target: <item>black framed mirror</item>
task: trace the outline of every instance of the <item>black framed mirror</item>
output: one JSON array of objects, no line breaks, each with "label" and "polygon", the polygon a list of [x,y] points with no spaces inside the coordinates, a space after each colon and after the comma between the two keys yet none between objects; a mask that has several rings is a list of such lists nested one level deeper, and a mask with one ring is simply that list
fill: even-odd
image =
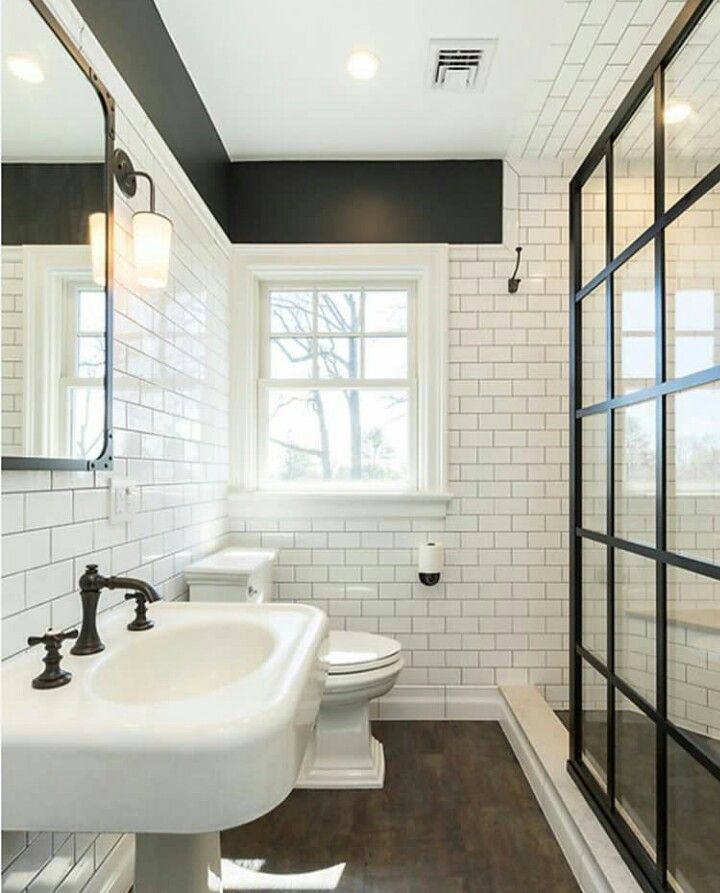
[{"label": "black framed mirror", "polygon": [[2,0],[2,319],[3,353],[2,402],[2,469],[40,469],[91,470],[112,468],[113,175],[114,103],[108,91],[42,0]]}]

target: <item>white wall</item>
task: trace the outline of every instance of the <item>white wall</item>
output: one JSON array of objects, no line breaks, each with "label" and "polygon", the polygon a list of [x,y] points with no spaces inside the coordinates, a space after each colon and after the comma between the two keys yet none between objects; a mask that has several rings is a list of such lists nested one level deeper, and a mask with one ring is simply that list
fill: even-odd
[{"label": "white wall", "polygon": [[[4,472],[3,477],[3,610],[2,633],[4,658],[24,649],[28,634],[41,634],[48,626],[63,628],[80,621],[80,603],[76,582],[86,562],[95,560],[105,573],[129,573],[152,581],[167,599],[184,595],[183,566],[218,546],[227,530],[228,430],[228,313],[229,243],[89,31],[85,29],[82,49],[117,101],[117,145],[128,151],[137,167],[150,171],[156,182],[158,210],[174,220],[174,245],[170,283],[164,292],[147,291],[136,286],[132,264],[131,214],[134,209],[116,189],[116,270],[114,384],[115,470],[140,484],[141,508],[133,522],[112,527],[107,521],[106,474],[57,472]],[[9,833],[3,834],[3,892],[80,891],[119,840],[117,835]],[[66,0],[50,2],[76,40],[80,34],[81,20]],[[101,605],[106,609],[122,600],[122,594],[103,593]]]},{"label": "white wall", "polygon": [[[567,625],[567,179],[558,163],[522,162],[520,171],[518,244],[524,245],[520,292],[511,296],[506,290],[515,254],[500,260],[485,260],[493,254],[484,246],[452,246],[450,254],[450,352],[449,481],[453,498],[447,518],[441,521],[376,519],[305,521],[232,521],[234,542],[278,548],[280,552],[277,573],[279,598],[313,602],[326,610],[334,627],[385,633],[401,640],[407,662],[399,683],[427,702],[428,715],[453,715],[444,706],[474,687],[526,681],[538,684],[552,705],[566,704]],[[446,565],[442,584],[428,589],[417,581],[415,548],[428,538],[436,538],[446,546]]]}]

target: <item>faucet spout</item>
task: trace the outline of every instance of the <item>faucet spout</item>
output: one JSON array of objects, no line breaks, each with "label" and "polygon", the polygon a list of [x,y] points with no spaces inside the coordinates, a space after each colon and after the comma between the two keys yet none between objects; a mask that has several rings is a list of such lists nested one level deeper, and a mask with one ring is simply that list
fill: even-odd
[{"label": "faucet spout", "polygon": [[104,589],[126,589],[142,594],[149,603],[159,601],[161,597],[151,584],[135,578],[114,576],[106,577],[98,573],[98,566],[90,563],[80,578],[79,583],[82,606],[82,621],[80,633],[75,644],[71,649],[73,655],[90,655],[104,650],[104,645],[97,630],[97,610],[100,593]]},{"label": "faucet spout", "polygon": [[148,602],[156,602],[162,599],[160,595],[151,584],[136,578],[126,577],[112,576],[104,580],[104,588],[111,589],[125,589],[142,594]]}]

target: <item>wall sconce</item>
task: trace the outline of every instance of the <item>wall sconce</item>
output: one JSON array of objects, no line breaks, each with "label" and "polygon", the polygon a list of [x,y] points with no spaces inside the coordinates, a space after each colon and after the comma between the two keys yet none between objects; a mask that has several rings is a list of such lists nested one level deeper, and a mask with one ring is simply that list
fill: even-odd
[{"label": "wall sconce", "polygon": [[137,280],[141,285],[151,288],[164,288],[168,283],[173,225],[169,218],[155,212],[155,187],[152,178],[145,172],[135,170],[129,157],[123,150],[116,149],[114,153],[114,175],[121,190],[127,197],[133,197],[137,190],[137,179],[141,177],[147,179],[150,190],[150,211],[134,212],[133,221],[134,260]]}]

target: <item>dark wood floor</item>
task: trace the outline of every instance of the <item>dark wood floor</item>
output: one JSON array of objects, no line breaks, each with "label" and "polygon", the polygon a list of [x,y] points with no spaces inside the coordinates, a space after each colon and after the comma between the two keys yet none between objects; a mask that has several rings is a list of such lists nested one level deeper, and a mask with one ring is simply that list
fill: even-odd
[{"label": "dark wood floor", "polygon": [[[262,861],[263,879],[239,889],[273,890],[304,889],[286,876],[346,864],[338,885],[321,887],[345,893],[579,893],[579,889],[498,724],[487,722],[387,722],[375,724],[374,733],[384,744],[387,763],[386,787],[379,791],[296,791],[272,813],[249,825],[222,833],[222,859]],[[267,874],[279,875],[277,884],[267,884]]]}]

